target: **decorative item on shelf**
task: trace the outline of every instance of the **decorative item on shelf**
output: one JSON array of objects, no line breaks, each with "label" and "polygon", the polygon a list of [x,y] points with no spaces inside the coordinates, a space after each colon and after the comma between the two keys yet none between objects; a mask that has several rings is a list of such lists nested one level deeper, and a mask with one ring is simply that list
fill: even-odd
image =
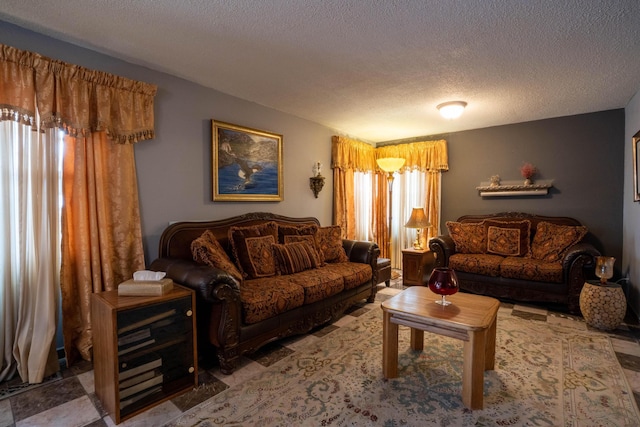
[{"label": "decorative item on shelf", "polygon": [[392,215],[392,195],[394,176],[392,175],[403,166],[405,162],[405,158],[393,158],[378,158],[376,161],[381,170],[387,173],[387,178],[389,191],[388,212],[388,221],[387,225],[388,231],[388,240],[386,246],[386,252],[385,257],[393,259],[391,252],[392,247],[391,242],[392,237],[391,233]]},{"label": "decorative item on shelf", "polygon": [[627,307],[626,299],[622,287],[617,283],[612,283],[607,281],[613,276],[613,266],[615,261],[615,257],[597,256],[596,263],[595,274],[601,279],[598,281],[589,281],[585,282],[580,294],[579,302],[581,311],[586,323],[590,326],[605,330],[612,330],[617,328],[623,320],[625,316]]},{"label": "decorative item on shelf", "polygon": [[324,185],[325,178],[321,174],[321,169],[322,165],[319,161],[314,164],[313,170],[314,176],[310,178],[310,187],[314,194],[315,198],[318,198],[318,194],[322,189]]},{"label": "decorative item on shelf", "polygon": [[446,295],[452,295],[458,292],[459,288],[457,276],[453,269],[446,267],[439,267],[433,269],[428,282],[428,286],[431,291],[441,296],[441,300],[436,300],[435,302],[440,305],[445,306],[452,304],[451,301],[446,301]]},{"label": "decorative item on shelf", "polygon": [[431,226],[422,207],[416,207],[412,209],[412,213],[409,219],[405,225],[405,227],[409,228],[413,228],[417,229],[415,242],[413,244],[413,248],[419,250],[423,249],[420,238],[420,233],[422,229]]},{"label": "decorative item on shelf", "polygon": [[522,166],[520,167],[520,171],[523,178],[525,178],[524,185],[527,186],[534,184],[532,179],[534,175],[538,172],[536,166],[528,162],[524,162]]},{"label": "decorative item on shelf", "polygon": [[448,102],[442,103],[436,107],[439,111],[442,117],[446,119],[456,119],[460,117],[464,111],[467,105],[467,103],[463,101],[452,101]]},{"label": "decorative item on shelf", "polygon": [[500,185],[500,176],[498,175],[494,175],[490,177],[490,186],[492,187],[496,187]]}]

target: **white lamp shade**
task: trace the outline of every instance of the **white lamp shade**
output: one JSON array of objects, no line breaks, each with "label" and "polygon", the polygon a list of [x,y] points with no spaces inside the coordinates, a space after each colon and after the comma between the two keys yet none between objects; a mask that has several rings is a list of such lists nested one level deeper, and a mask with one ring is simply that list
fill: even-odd
[{"label": "white lamp shade", "polygon": [[376,160],[378,165],[383,171],[388,172],[394,172],[399,170],[405,163],[405,159],[401,158],[380,158]]},{"label": "white lamp shade", "polygon": [[455,119],[460,117],[464,111],[465,107],[466,107],[467,103],[462,101],[452,101],[450,102],[443,103],[437,106],[437,108],[442,116],[446,119]]}]

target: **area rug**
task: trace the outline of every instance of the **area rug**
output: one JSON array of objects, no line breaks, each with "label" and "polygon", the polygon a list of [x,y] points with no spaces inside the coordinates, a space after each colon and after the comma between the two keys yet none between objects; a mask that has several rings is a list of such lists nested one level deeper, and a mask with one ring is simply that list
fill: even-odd
[{"label": "area rug", "polygon": [[399,342],[399,378],[387,380],[382,377],[382,312],[378,306],[350,323],[297,351],[241,385],[234,386],[193,408],[168,425],[177,426],[463,426],[640,426],[640,416],[631,389],[617,360],[609,338],[603,333],[585,331],[499,314],[495,370],[486,372],[484,384],[484,409],[471,411],[461,401],[462,341],[426,333],[424,351],[412,351],[409,346],[409,329],[401,326]]}]

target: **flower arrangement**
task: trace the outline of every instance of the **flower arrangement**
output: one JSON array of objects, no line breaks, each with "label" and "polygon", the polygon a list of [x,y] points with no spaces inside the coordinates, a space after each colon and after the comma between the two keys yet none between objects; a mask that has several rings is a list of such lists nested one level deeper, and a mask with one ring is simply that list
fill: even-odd
[{"label": "flower arrangement", "polygon": [[530,163],[526,162],[521,166],[520,170],[522,177],[528,180],[529,180],[537,173],[537,169],[535,165],[534,165]]}]

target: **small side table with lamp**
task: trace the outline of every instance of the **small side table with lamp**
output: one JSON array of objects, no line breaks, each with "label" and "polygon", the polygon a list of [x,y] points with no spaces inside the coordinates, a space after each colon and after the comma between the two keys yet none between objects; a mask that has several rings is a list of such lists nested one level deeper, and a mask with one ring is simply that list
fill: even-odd
[{"label": "small side table with lamp", "polygon": [[621,286],[617,283],[607,282],[613,275],[613,266],[615,261],[614,257],[596,256],[596,265],[595,274],[601,279],[598,281],[586,281],[580,295],[579,303],[582,314],[587,324],[593,327],[604,330],[612,330],[617,328],[622,322],[625,316],[627,307],[626,298]]},{"label": "small side table with lamp", "polygon": [[403,264],[402,269],[403,286],[412,286],[416,285],[421,286],[425,285],[424,275],[430,274],[431,270],[435,264],[435,257],[432,251],[423,248],[421,238],[421,229],[431,226],[422,207],[413,208],[411,216],[404,227],[417,229],[417,236],[412,248],[402,249],[402,255]]}]

